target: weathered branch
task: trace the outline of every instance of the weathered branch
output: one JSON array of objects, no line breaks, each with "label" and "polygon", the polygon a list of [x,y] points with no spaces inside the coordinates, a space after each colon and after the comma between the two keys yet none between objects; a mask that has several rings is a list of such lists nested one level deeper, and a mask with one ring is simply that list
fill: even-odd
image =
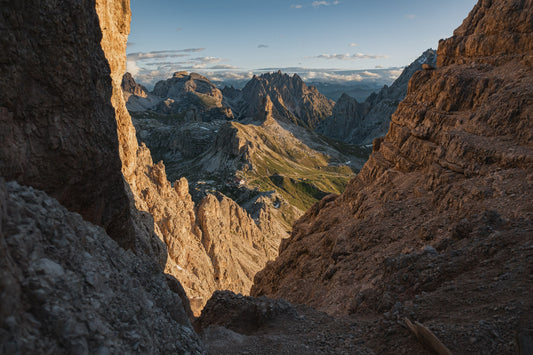
[{"label": "weathered branch", "polygon": [[409,319],[405,318],[405,322],[408,327],[412,332],[417,337],[418,341],[430,348],[431,350],[440,355],[452,355],[452,353],[434,334],[434,333],[422,324],[418,322],[412,323]]}]

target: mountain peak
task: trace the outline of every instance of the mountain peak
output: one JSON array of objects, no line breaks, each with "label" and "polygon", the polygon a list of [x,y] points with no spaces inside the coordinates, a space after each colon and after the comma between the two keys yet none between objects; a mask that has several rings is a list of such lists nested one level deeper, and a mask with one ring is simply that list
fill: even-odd
[{"label": "mountain peak", "polygon": [[179,72],[175,72],[172,77],[175,78],[179,78],[184,77],[189,75],[187,71],[177,71]]},{"label": "mountain peak", "polygon": [[298,75],[294,74],[292,77],[278,69],[278,72],[265,73],[259,76],[255,75],[245,86],[242,90],[241,99],[233,97],[229,98],[230,106],[234,112],[237,112],[237,117],[250,118],[256,117],[258,110],[262,105],[261,100],[266,94],[272,102],[273,106],[273,118],[295,123],[304,127],[313,128],[322,120],[331,114],[334,102],[328,99],[316,90],[316,88],[309,88]]}]

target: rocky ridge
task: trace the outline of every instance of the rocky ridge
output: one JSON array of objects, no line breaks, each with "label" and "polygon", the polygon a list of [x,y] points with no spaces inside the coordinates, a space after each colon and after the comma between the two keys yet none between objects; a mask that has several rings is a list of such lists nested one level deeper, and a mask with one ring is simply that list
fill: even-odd
[{"label": "rocky ridge", "polygon": [[308,87],[298,75],[290,76],[279,71],[275,73],[267,73],[260,76],[254,76],[245,86],[242,90],[231,88],[225,88],[223,92],[225,104],[232,109],[238,119],[256,116],[260,111],[262,101],[267,95],[273,104],[273,116],[277,121],[290,122],[308,128],[313,128],[321,121],[331,114],[334,102],[319,93],[315,86]]},{"label": "rocky ridge", "polygon": [[[295,224],[291,238],[281,244],[279,257],[256,276],[251,294],[285,298],[292,302],[310,305],[332,314],[351,314],[378,319],[390,325],[392,334],[405,331],[395,323],[405,317],[421,320],[438,331],[452,351],[513,353],[518,351],[517,337],[527,333],[532,326],[531,238],[533,234],[533,129],[531,56],[533,52],[532,1],[495,1],[481,0],[451,38],[440,43],[438,51],[439,67],[435,70],[418,71],[410,80],[407,96],[393,116],[389,131],[383,139],[376,140],[370,160],[341,196],[330,195],[315,205]],[[394,348],[396,336],[382,338],[381,350]],[[480,343],[478,335],[489,330],[498,335]]]},{"label": "rocky ridge", "polygon": [[143,86],[135,82],[135,81],[131,74],[127,72],[124,75],[122,81],[121,86],[128,111],[132,112],[148,110],[158,104],[161,100],[160,98],[152,94]]},{"label": "rocky ridge", "polygon": [[223,96],[220,90],[206,78],[199,73],[175,72],[171,78],[157,82],[152,92],[148,92],[145,88],[136,83],[130,73],[125,73],[122,83],[122,87],[127,108],[130,112],[149,111],[153,117],[171,117],[176,120],[188,122],[208,122],[216,120],[226,120],[234,118],[231,109],[222,105]]},{"label": "rocky ridge", "polygon": [[380,137],[386,134],[389,128],[390,120],[392,115],[396,110],[400,102],[405,98],[410,78],[419,70],[423,69],[423,67],[432,68],[436,65],[437,58],[436,51],[428,49],[418,58],[403,70],[401,75],[396,79],[390,87],[386,85],[378,92],[368,96],[364,102],[360,103],[355,99],[345,94],[341,96],[334,106],[332,115],[321,122],[316,128],[317,133],[352,144],[370,144],[374,138]]}]

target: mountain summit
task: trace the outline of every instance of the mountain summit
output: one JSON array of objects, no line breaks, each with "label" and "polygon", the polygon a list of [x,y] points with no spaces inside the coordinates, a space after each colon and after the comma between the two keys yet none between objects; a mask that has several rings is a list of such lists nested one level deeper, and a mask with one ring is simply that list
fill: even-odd
[{"label": "mountain summit", "polygon": [[295,123],[304,127],[313,128],[321,121],[331,114],[334,102],[328,99],[323,95],[313,86],[308,87],[297,74],[290,76],[279,71],[275,73],[267,73],[260,76],[254,76],[245,86],[242,90],[238,90],[231,88],[226,88],[223,92],[226,104],[235,112],[236,116],[240,118],[253,117],[257,114],[264,96],[268,96],[272,102],[273,106],[273,118],[283,121]]}]

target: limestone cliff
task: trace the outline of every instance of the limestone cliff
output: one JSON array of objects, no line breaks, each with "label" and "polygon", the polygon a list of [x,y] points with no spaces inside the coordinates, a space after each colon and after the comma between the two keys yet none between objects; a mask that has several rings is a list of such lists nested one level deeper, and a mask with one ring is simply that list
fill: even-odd
[{"label": "limestone cliff", "polygon": [[[149,149],[138,145],[133,124],[126,108],[121,86],[126,64],[125,50],[129,31],[129,20],[131,16],[128,1],[120,2],[109,2],[105,0],[97,0],[97,9],[103,34],[102,47],[110,65],[113,91],[111,101],[115,109],[123,174],[133,193],[136,207],[141,211],[147,212],[153,216],[155,233],[168,245],[168,258],[165,271],[176,277],[183,285],[190,299],[193,311],[198,314],[207,300],[216,289],[229,289],[236,292],[248,294],[255,273],[264,267],[267,261],[275,257],[279,239],[271,241],[264,237],[255,223],[244,210],[232,201],[222,197],[220,202],[213,196],[209,196],[197,206],[193,203],[188,191],[187,179],[181,179],[172,186],[167,179],[163,163],[154,164]],[[177,84],[181,83],[191,90],[206,91],[195,75],[182,82],[183,73],[178,73],[166,86],[162,82],[156,90],[162,94],[171,94]]]},{"label": "limestone cliff", "polygon": [[[112,115],[110,70],[100,44],[101,34],[93,4],[89,1],[59,7],[29,3],[15,3],[4,1],[0,10],[3,32],[0,42],[3,54],[0,69],[0,119],[2,148],[0,152],[0,175],[46,191],[69,209],[81,213],[85,219],[106,228],[107,232],[124,247],[133,249],[140,255],[152,256],[164,263],[164,246],[155,238],[144,220],[149,220],[148,216],[138,213],[133,206],[128,187],[120,171],[121,163],[118,151],[117,124]],[[79,21],[74,21],[72,17],[84,17]],[[56,19],[65,17],[59,24]]]},{"label": "limestone cliff", "polygon": [[163,163],[153,165],[147,154],[139,164],[146,167],[137,177],[136,183],[143,188],[138,190],[139,206],[154,216],[156,230],[167,244],[169,256],[165,270],[181,282],[187,293],[194,312],[197,316],[213,292],[218,289],[230,289],[248,295],[255,273],[276,256],[279,240],[271,239],[264,235],[247,213],[233,201],[223,196],[216,197],[210,194],[196,206],[189,193],[188,182],[184,177],[172,186],[167,180]]},{"label": "limestone cliff", "polygon": [[[296,223],[291,238],[281,244],[279,257],[256,276],[251,294],[285,298],[292,302],[308,304],[334,314],[353,313],[384,316],[386,322],[406,316],[430,322],[444,333],[456,332],[454,351],[478,352],[483,348],[499,353],[513,353],[513,337],[523,329],[530,327],[533,314],[530,250],[533,231],[533,74],[531,62],[533,50],[533,2],[529,0],[481,0],[453,37],[440,43],[438,51],[439,67],[435,70],[419,71],[411,79],[407,96],[393,116],[389,131],[383,139],[375,141],[370,160],[341,196],[330,195],[315,205]],[[466,332],[489,319],[498,319],[493,328],[501,337],[492,343],[479,344],[458,333],[460,326]]]}]

